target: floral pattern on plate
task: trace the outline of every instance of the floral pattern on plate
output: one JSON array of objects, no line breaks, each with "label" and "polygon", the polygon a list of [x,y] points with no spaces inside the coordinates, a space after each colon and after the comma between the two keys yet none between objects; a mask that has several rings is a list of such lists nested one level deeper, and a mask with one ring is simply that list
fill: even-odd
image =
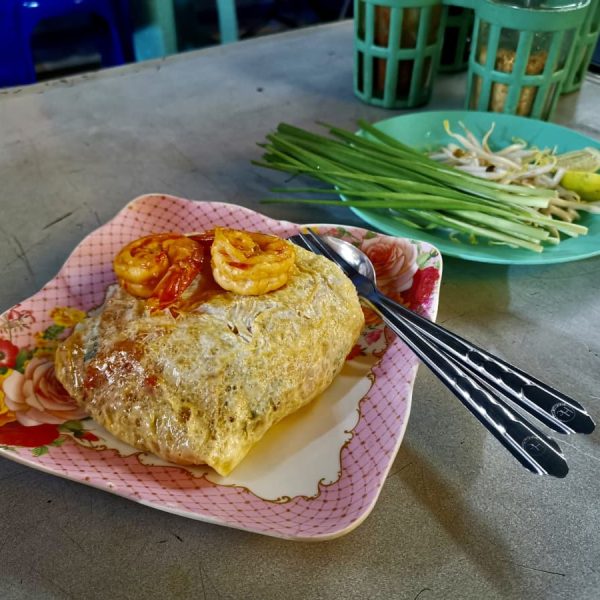
[{"label": "floral pattern on plate", "polygon": [[[101,304],[107,286],[114,281],[111,258],[127,241],[152,232],[174,230],[184,231],[209,229],[217,225],[268,232],[284,237],[297,233],[299,225],[274,220],[244,208],[224,203],[196,202],[163,195],[145,195],[131,202],[111,221],[91,234],[77,247],[57,276],[35,295],[0,316],[0,455],[54,474],[108,490],[141,503],[189,517],[285,538],[302,539],[325,539],[342,535],[358,525],[370,512],[399,447],[407,422],[418,359],[384,327],[378,316],[365,308],[366,326],[337,380],[318,400],[273,427],[231,476],[222,478],[208,468],[176,466],[122,444],[90,419],[75,405],[55,377],[52,358],[55,347],[90,310]],[[381,289],[392,298],[433,319],[436,314],[441,272],[441,256],[430,244],[386,236],[358,228],[316,224],[319,232],[340,237],[362,248],[373,261]]]}]

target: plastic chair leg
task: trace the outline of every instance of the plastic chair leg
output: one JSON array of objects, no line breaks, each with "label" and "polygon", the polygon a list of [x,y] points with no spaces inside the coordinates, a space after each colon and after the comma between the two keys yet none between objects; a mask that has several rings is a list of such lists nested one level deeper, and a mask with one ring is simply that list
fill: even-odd
[{"label": "plastic chair leg", "polygon": [[144,26],[136,28],[133,35],[134,43],[134,51],[136,60],[144,60],[166,56],[177,52],[177,35],[175,19],[175,13],[173,4],[174,0],[140,0],[132,9],[134,15],[143,15]]},{"label": "plastic chair leg", "polygon": [[221,38],[221,43],[225,44],[237,41],[239,38],[235,0],[217,0],[217,4],[219,21],[219,26]]}]

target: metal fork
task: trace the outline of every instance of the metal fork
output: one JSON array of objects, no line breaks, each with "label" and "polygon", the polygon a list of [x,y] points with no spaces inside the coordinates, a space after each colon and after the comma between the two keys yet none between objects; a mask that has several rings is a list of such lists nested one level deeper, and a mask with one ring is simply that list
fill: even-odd
[{"label": "metal fork", "polygon": [[[392,301],[376,289],[379,299],[398,312],[446,353],[454,356],[463,362],[463,366],[471,371],[473,375],[481,377],[498,392],[504,395],[552,429],[560,433],[591,433],[595,427],[593,420],[579,403],[546,384],[437,324]],[[348,243],[332,238],[324,238],[329,242],[343,251]],[[363,261],[372,269],[368,257],[358,249],[350,245],[348,247],[362,257]]]},{"label": "metal fork", "polygon": [[[306,234],[292,235],[291,240],[304,248],[325,256],[338,264],[355,285],[358,294],[415,353],[524,467],[537,474],[548,474],[558,477],[566,476],[568,467],[560,448],[556,442],[526,420],[501,398],[498,393],[507,394],[506,390],[502,389],[502,381],[511,379],[506,376],[493,378],[488,372],[495,357],[412,312],[384,296],[370,279],[360,273],[311,230]],[[537,381],[520,371],[516,371],[526,384],[534,387]],[[466,344],[472,354],[469,361],[464,358],[465,348],[460,344]],[[589,416],[575,401],[570,401],[588,417],[592,430],[594,426]],[[564,432],[553,420],[547,419],[555,429]],[[529,402],[523,402],[521,406],[532,412]],[[535,416],[539,418],[542,413],[537,406]],[[485,364],[486,368],[478,368],[477,364]],[[437,328],[442,329],[441,341]],[[501,361],[509,371],[511,366]],[[549,387],[542,384],[544,392]],[[419,318],[407,317],[407,313]]]}]

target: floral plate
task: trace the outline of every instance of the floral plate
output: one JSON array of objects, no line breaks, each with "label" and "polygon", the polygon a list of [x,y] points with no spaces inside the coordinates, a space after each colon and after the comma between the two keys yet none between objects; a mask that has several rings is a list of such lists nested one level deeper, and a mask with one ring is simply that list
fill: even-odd
[{"label": "floral plate", "polygon": [[[119,442],[77,408],[56,379],[52,360],[55,346],[68,335],[72,327],[103,300],[107,285],[113,283],[112,258],[125,243],[142,235],[162,231],[203,231],[219,225],[248,230],[259,230],[285,237],[298,232],[299,225],[272,219],[237,205],[186,200],[166,195],[146,195],[133,200],[115,218],[85,238],[73,252],[57,276],[32,297],[11,308],[0,317],[0,455],[37,469],[106,490],[146,505],[187,517],[287,539],[305,540],[326,539],[345,534],[362,522],[372,509],[400,445],[406,427],[418,361],[408,348],[385,328],[374,314],[366,312],[366,326],[339,376],[321,397],[272,428],[229,477],[220,477],[208,467],[180,467]],[[440,253],[427,243],[395,238],[358,228],[318,224],[319,231],[340,237],[364,248],[375,264],[381,288],[389,295],[432,319],[436,315],[442,264]]]}]

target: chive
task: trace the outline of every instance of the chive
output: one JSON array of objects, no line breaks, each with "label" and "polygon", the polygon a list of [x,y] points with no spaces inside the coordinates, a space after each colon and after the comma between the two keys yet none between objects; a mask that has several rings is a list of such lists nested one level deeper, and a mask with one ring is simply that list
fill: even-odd
[{"label": "chive", "polygon": [[[299,187],[277,188],[273,191],[293,194],[307,194],[314,197],[283,197],[264,199],[264,203],[289,202],[385,210],[396,220],[411,227],[425,229],[441,227],[476,237],[486,238],[491,242],[529,249],[538,252],[543,250],[542,243],[557,243],[559,233],[572,236],[583,235],[588,231],[584,226],[556,219],[537,210],[547,208],[558,195],[555,191],[513,184],[507,185],[479,178],[448,165],[441,164],[363,121],[359,121],[360,135],[325,123],[329,136],[311,132],[282,122],[274,132],[266,136],[266,142],[258,145],[263,149],[262,160],[252,162],[258,166],[314,179],[329,187]],[[331,194],[339,195],[342,199],[331,199]]]}]

